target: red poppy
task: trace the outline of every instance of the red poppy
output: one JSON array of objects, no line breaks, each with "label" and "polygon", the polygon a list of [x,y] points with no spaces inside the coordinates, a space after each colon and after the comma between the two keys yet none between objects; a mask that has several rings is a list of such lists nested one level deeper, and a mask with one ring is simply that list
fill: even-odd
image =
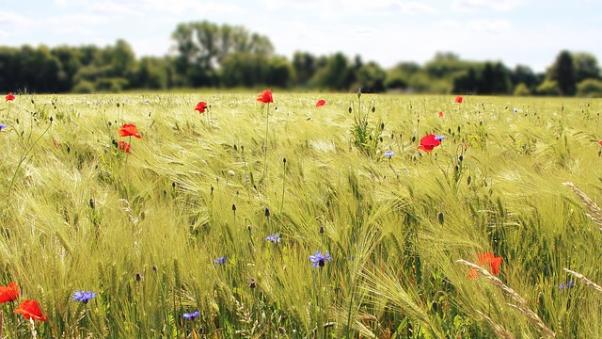
[{"label": "red poppy", "polygon": [[10,282],[8,285],[4,286],[0,286],[0,304],[13,301],[17,299],[18,299],[20,293],[19,288],[16,282]]},{"label": "red poppy", "polygon": [[6,96],[5,97],[5,98],[7,102],[10,101],[14,101],[16,97],[15,96],[13,93],[14,92],[8,92]]},{"label": "red poppy", "polygon": [[120,128],[119,132],[122,137],[130,137],[132,136],[139,139],[142,137],[139,133],[135,124],[125,124]]},{"label": "red poppy", "polygon": [[326,101],[323,99],[319,99],[316,103],[316,107],[318,108],[322,107],[326,105]]},{"label": "red poppy", "polygon": [[205,102],[199,102],[194,109],[200,113],[204,113],[205,112],[207,107],[207,103]]},{"label": "red poppy", "polygon": [[602,148],[602,140],[599,140],[598,143]]},{"label": "red poppy", "polygon": [[267,89],[262,92],[262,93],[258,95],[257,100],[257,101],[262,103],[265,104],[273,103],[274,102],[273,100],[272,91],[269,89]]},{"label": "red poppy", "polygon": [[[490,273],[496,276],[500,274],[502,262],[504,258],[495,256],[495,254],[491,252],[485,252],[487,253],[482,253],[478,255],[477,263],[481,266],[486,266],[486,267]],[[469,271],[468,276],[471,279],[475,279],[479,276],[477,270],[473,268]]]},{"label": "red poppy", "polygon": [[24,300],[14,312],[17,314],[21,314],[26,320],[33,319],[33,320],[46,321],[47,317],[43,313],[38,302],[34,300]]},{"label": "red poppy", "polygon": [[438,111],[438,115],[440,118],[444,118],[445,114],[444,112],[440,111],[439,113]]},{"label": "red poppy", "polygon": [[455,103],[462,104],[464,100],[465,99],[461,96],[456,96],[455,101]]},{"label": "red poppy", "polygon": [[119,150],[129,154],[130,152],[131,147],[130,143],[128,143],[123,141],[119,141],[118,144],[118,148]]},{"label": "red poppy", "polygon": [[425,136],[420,140],[420,144],[419,149],[423,151],[428,152],[430,153],[433,149],[441,144],[441,141],[437,139],[436,135],[432,134],[430,134]]}]

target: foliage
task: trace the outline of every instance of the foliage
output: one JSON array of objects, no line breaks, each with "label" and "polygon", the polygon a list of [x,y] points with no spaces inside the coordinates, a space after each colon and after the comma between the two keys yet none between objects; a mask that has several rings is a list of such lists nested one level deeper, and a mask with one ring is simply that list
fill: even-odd
[{"label": "foliage", "polygon": [[[410,338],[490,338],[503,334],[518,338],[541,338],[541,328],[511,304],[528,309],[560,338],[600,338],[602,334],[602,295],[580,281],[564,288],[571,277],[563,268],[578,272],[599,285],[602,281],[600,242],[602,234],[575,195],[561,183],[571,180],[599,205],[602,200],[599,147],[601,100],[586,99],[466,97],[460,106],[449,96],[403,96],[362,94],[360,104],[373,133],[365,133],[371,154],[354,146],[351,128],[358,99],[348,94],[320,94],[329,104],[317,110],[314,105],[317,94],[273,94],[278,108],[271,117],[266,180],[257,182],[263,171],[263,115],[252,94],[203,92],[187,95],[17,95],[16,101],[0,105],[5,128],[0,134],[0,147],[4,150],[0,168],[0,254],[0,285],[17,280],[23,297],[39,300],[49,322],[36,324],[39,338],[229,338],[233,337]],[[504,259],[497,282],[483,273],[476,280],[468,279],[469,267],[455,263],[460,258],[474,263],[482,252],[493,252]],[[12,314],[13,305],[4,305],[3,337],[30,338],[29,324]],[[143,138],[134,140],[128,157],[115,146],[121,124],[135,122]],[[446,136],[441,145],[429,154],[417,151],[418,141],[427,132]],[[333,260],[314,269],[308,257],[318,251],[329,252]],[[96,297],[85,304],[71,300],[74,290],[95,291]],[[192,110],[199,99],[206,99],[211,107],[210,120]],[[277,232],[281,241],[273,244],[265,238]],[[197,309],[201,315],[193,321],[183,318]],[[391,149],[395,154],[388,159],[382,155]]]},{"label": "foliage", "polygon": [[602,81],[594,79],[588,79],[581,82],[577,85],[577,92],[578,96],[585,97],[595,97],[599,98],[602,97]]}]

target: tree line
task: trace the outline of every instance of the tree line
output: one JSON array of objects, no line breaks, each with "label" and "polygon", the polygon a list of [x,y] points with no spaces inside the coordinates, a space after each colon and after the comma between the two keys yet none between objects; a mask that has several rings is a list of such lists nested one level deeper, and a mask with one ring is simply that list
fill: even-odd
[{"label": "tree line", "polygon": [[125,40],[119,40],[113,45],[102,47],[92,45],[47,47],[43,46],[0,47],[0,91],[19,91],[48,93],[109,91],[113,92],[135,89],[157,89],[212,87],[271,87],[344,91],[360,88],[365,92],[398,91],[420,93],[436,93],[567,96],[602,96],[602,72],[594,55],[561,51],[545,72],[539,74],[524,64],[511,68],[498,61],[467,61],[452,53],[438,53],[423,65],[413,62],[401,62],[388,70],[373,61],[366,62],[359,56],[349,57],[341,53],[317,56],[307,52],[296,52],[291,59],[276,54],[269,38],[249,31],[242,26],[220,25],[204,21],[179,24],[172,35],[174,49],[166,56],[137,58],[131,46]]}]

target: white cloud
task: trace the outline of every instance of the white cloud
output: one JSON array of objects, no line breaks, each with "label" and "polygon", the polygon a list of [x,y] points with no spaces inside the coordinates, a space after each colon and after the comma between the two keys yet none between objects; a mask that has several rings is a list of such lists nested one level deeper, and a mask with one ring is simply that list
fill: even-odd
[{"label": "white cloud", "polygon": [[525,4],[526,0],[455,0],[452,5],[452,8],[458,11],[463,11],[490,10],[502,12],[505,12],[513,10]]},{"label": "white cloud", "polygon": [[291,0],[263,0],[264,6],[269,10],[277,11],[278,10],[308,10],[315,11],[317,14],[324,11],[334,14],[344,12],[363,12],[366,14],[371,14],[368,12],[382,12],[391,11],[400,12],[406,14],[410,14],[431,13],[436,11],[433,7],[423,2],[411,0],[318,0],[307,0],[303,1]]}]

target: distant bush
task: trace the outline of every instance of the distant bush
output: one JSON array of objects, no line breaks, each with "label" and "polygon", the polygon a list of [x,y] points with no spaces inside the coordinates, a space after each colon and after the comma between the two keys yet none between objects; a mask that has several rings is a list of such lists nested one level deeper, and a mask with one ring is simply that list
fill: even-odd
[{"label": "distant bush", "polygon": [[531,92],[525,83],[519,83],[514,90],[514,95],[517,96],[527,96],[531,95]]},{"label": "distant bush", "polygon": [[538,95],[549,96],[557,96],[561,94],[560,90],[556,81],[550,80],[546,80],[543,82],[538,86],[536,91]]},{"label": "distant bush", "polygon": [[580,82],[577,86],[577,92],[578,96],[587,97],[594,97],[598,98],[602,97],[602,81],[595,79],[587,79]]},{"label": "distant bush", "polygon": [[76,83],[76,84],[73,88],[73,92],[83,94],[91,93],[95,92],[96,89],[93,83],[89,81],[83,80]]}]

